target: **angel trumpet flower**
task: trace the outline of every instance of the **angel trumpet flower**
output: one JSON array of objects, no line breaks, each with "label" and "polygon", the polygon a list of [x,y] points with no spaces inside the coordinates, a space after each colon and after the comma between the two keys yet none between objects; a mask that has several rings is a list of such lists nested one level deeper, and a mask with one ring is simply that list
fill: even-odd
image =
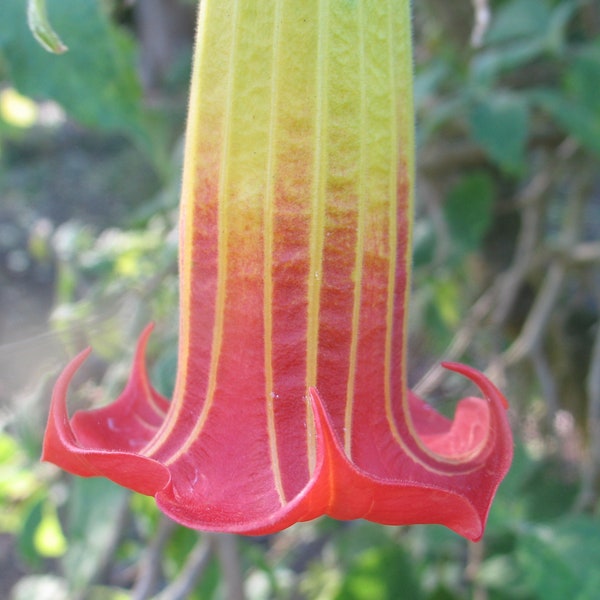
[{"label": "angel trumpet flower", "polygon": [[42,457],[79,476],[104,476],[137,492],[154,496],[159,507],[174,520],[197,529],[264,535],[324,514],[340,519],[364,518],[386,524],[440,523],[473,540],[480,538],[494,493],[510,464],[513,446],[502,395],[483,375],[466,366],[447,365],[477,383],[486,399],[462,399],[452,421],[438,414],[406,388],[406,322],[409,287],[414,148],[409,0],[203,0],[200,11],[186,143],[181,212],[179,364],[173,400],[169,403],[150,387],[143,360],[149,330],[141,336],[129,384],[112,405],[67,416],[67,385],[87,354],[75,358],[56,382]]}]

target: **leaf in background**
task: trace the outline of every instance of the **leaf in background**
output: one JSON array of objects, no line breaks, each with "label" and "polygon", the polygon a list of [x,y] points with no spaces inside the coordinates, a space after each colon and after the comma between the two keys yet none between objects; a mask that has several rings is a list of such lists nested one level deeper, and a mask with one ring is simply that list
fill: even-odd
[{"label": "leaf in background", "polygon": [[600,39],[597,43],[588,45],[581,48],[574,56],[572,63],[566,71],[564,86],[567,95],[577,99],[583,108],[587,109],[596,117],[596,121],[600,120]]},{"label": "leaf in background", "polygon": [[21,527],[23,520],[23,513],[27,508],[25,500],[33,497],[40,488],[40,483],[36,476],[29,467],[29,462],[18,441],[8,434],[0,431],[0,507],[0,532],[16,531]]},{"label": "leaf in background", "polygon": [[35,543],[35,534],[42,520],[42,516],[43,498],[32,504],[28,511],[24,516],[19,534],[17,540],[18,548],[20,556],[30,565],[35,568],[40,568],[42,565],[41,557],[36,548]]},{"label": "leaf in background", "polygon": [[432,221],[428,218],[421,218],[415,220],[412,239],[413,245],[413,266],[416,268],[429,264],[434,260],[436,245],[436,233]]},{"label": "leaf in background", "polygon": [[66,52],[68,49],[53,29],[47,17],[46,4],[45,0],[28,0],[27,13],[28,25],[33,35],[43,48],[52,53],[59,54]]},{"label": "leaf in background", "polygon": [[86,479],[74,478],[71,483],[68,510],[67,537],[69,541],[69,547],[63,559],[64,572],[73,590],[85,590],[114,555],[116,541],[121,534],[122,525],[120,515],[128,499],[129,493],[107,480],[96,478]]},{"label": "leaf in background", "polygon": [[538,89],[531,93],[530,97],[532,101],[546,111],[571,135],[577,139],[590,150],[600,155],[600,97],[598,93],[600,89],[600,42],[581,47],[574,55],[567,69],[561,90],[553,89]]},{"label": "leaf in background", "polygon": [[36,550],[40,556],[49,557],[53,558],[62,556],[67,551],[67,541],[64,537],[55,507],[51,502],[45,501],[42,507],[41,521],[36,529],[34,536],[34,542]]},{"label": "leaf in background", "polygon": [[516,443],[515,448],[514,460],[509,473],[499,488],[497,499],[488,517],[487,534],[490,538],[504,536],[517,529],[520,523],[527,519],[527,503],[528,499],[524,491],[532,472],[535,467],[535,463],[521,443]]},{"label": "leaf in background", "polygon": [[600,578],[598,571],[598,539],[600,539],[600,523],[595,519],[585,516],[569,517],[552,525],[536,526],[519,538],[516,556],[529,586],[535,597],[547,600],[562,600],[566,598],[575,598],[579,600],[596,600]]},{"label": "leaf in background", "polygon": [[567,98],[559,92],[550,89],[537,91],[533,96],[537,104],[549,113],[568,133],[572,135],[596,154],[600,154],[600,120],[598,116],[576,102]]},{"label": "leaf in background", "polygon": [[479,247],[482,238],[489,227],[492,219],[493,191],[493,185],[489,176],[481,172],[474,172],[464,177],[451,189],[444,205],[444,216],[452,237],[453,243],[461,255],[476,251]]},{"label": "leaf in background", "polygon": [[581,2],[577,0],[563,0],[551,9],[546,1],[536,0],[515,0],[498,9],[493,19],[486,37],[486,46],[475,54],[471,63],[470,76],[473,84],[489,88],[500,75],[524,67],[534,60],[544,56],[557,57],[562,56],[565,51],[568,27]]},{"label": "leaf in background", "polygon": [[409,598],[417,600],[423,597],[410,556],[401,546],[393,544],[370,548],[358,556],[345,575],[342,587],[336,598],[346,600],[386,600],[392,598]]},{"label": "leaf in background", "polygon": [[117,131],[127,134],[141,144],[148,144],[147,133],[141,110],[141,89],[136,70],[135,44],[123,31],[112,24],[103,12],[100,3],[93,0],[63,0],[49,3],[49,10],[52,21],[70,47],[69,53],[58,56],[45,52],[30,34],[24,19],[22,0],[1,0],[0,5],[0,48],[9,78],[17,90],[24,95],[36,99],[51,99],[59,103],[72,118],[85,125],[108,131]]},{"label": "leaf in background", "polygon": [[42,559],[50,557],[55,558],[63,555],[67,548],[67,543],[63,535],[55,507],[47,498],[40,498],[32,503],[24,516],[17,540],[20,555],[33,567],[39,569],[42,565]]},{"label": "leaf in background", "polygon": [[434,95],[441,85],[450,76],[450,70],[448,64],[441,59],[427,64],[427,67],[419,70],[415,74],[414,90],[415,104],[417,108],[426,103],[429,97]]},{"label": "leaf in background", "polygon": [[542,530],[537,531],[533,534],[520,538],[517,556],[522,568],[527,575],[528,586],[533,593],[535,598],[542,598],[546,600],[562,600],[566,598],[574,598],[578,583],[577,579],[554,549],[554,533],[548,527],[542,536]]},{"label": "leaf in background", "polygon": [[505,42],[520,37],[541,36],[545,34],[551,18],[551,12],[545,0],[513,0],[497,10],[494,15],[489,29],[485,37],[486,44]]},{"label": "leaf in background", "polygon": [[513,94],[499,92],[493,95],[487,95],[474,99],[469,112],[469,123],[473,137],[496,163],[507,172],[517,173],[523,170],[525,158],[525,150],[529,126],[529,110],[525,99],[521,96]]},{"label": "leaf in background", "polygon": [[474,84],[489,87],[498,76],[507,71],[523,66],[544,52],[546,44],[545,39],[547,28],[551,15],[546,3],[539,0],[515,0],[503,6],[495,13],[485,39],[485,47],[475,54],[471,63],[470,76]]},{"label": "leaf in background", "polygon": [[489,88],[500,75],[524,66],[546,52],[546,44],[544,39],[540,37],[527,37],[510,43],[508,47],[504,45],[487,48],[479,52],[474,56],[470,66],[471,86]]},{"label": "leaf in background", "polygon": [[569,26],[571,20],[586,0],[563,0],[554,7],[546,31],[546,42],[548,49],[558,56],[563,55],[567,49]]}]

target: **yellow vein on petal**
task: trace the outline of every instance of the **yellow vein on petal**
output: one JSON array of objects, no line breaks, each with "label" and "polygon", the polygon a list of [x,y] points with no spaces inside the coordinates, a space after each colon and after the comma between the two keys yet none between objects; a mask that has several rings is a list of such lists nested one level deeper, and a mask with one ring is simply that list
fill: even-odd
[{"label": "yellow vein on petal", "polygon": [[277,437],[275,423],[274,404],[276,396],[274,388],[273,362],[273,275],[274,227],[273,223],[274,215],[274,194],[276,163],[276,128],[278,113],[278,79],[280,54],[282,0],[277,0],[275,8],[274,24],[272,48],[273,48],[270,99],[270,115],[268,137],[267,173],[266,178],[267,184],[264,207],[264,353],[266,413],[270,455],[275,485],[281,504],[285,504],[285,497],[282,481],[277,444]]},{"label": "yellow vein on petal", "polygon": [[[306,389],[316,386],[318,351],[320,299],[324,237],[324,220],[327,166],[328,158],[324,148],[327,132],[327,125],[325,115],[326,109],[324,105],[326,98],[324,87],[327,83],[327,56],[328,0],[319,0],[317,62],[315,139],[316,143],[313,171],[313,188],[311,198],[310,251],[310,260],[308,288],[307,358]],[[313,473],[316,463],[316,434],[312,412],[307,401],[307,436],[309,472]]]},{"label": "yellow vein on petal", "polygon": [[[477,470],[478,466],[471,462],[463,469],[450,472],[444,467],[461,465],[462,460],[450,458],[432,451],[424,445],[414,426],[409,405],[407,389],[405,384],[406,372],[406,353],[401,358],[402,397],[401,402],[403,414],[411,438],[417,447],[418,453],[406,443],[397,428],[392,406],[391,380],[394,367],[392,363],[392,345],[394,316],[395,276],[398,258],[396,254],[396,248],[398,241],[398,230],[396,216],[398,208],[398,193],[401,183],[397,172],[400,168],[400,177],[404,177],[407,181],[406,189],[409,194],[405,210],[412,211],[412,194],[413,162],[410,156],[401,156],[399,145],[403,140],[398,137],[398,126],[402,128],[402,135],[411,135],[412,122],[399,122],[398,112],[398,103],[396,79],[396,49],[394,45],[395,40],[404,38],[393,34],[393,28],[391,0],[388,0],[389,27],[388,32],[389,63],[392,86],[390,97],[391,101],[390,109],[394,117],[394,125],[390,128],[394,133],[390,155],[390,211],[389,215],[390,227],[390,266],[388,272],[387,327],[385,354],[385,400],[386,416],[393,436],[396,441],[411,458],[429,472],[445,475],[463,475]],[[410,274],[410,266],[404,253],[406,279],[402,302],[408,307],[410,292],[409,280]],[[408,239],[403,249],[406,254],[411,245]],[[406,338],[405,324],[403,322],[401,334]],[[413,98],[408,98],[404,100],[411,103]],[[410,49],[410,43],[406,43],[406,49]],[[411,62],[407,59],[407,64],[412,68]],[[407,344],[404,339],[403,348]],[[410,138],[407,142],[412,145]],[[406,321],[406,307],[404,317]]]},{"label": "yellow vein on petal", "polygon": [[148,430],[155,431],[159,429],[160,425],[156,425],[147,421],[145,418],[138,414],[133,414],[133,417],[134,421],[141,425]]},{"label": "yellow vein on petal", "polygon": [[[189,111],[185,140],[184,162],[180,214],[180,226],[183,225],[180,242],[180,316],[179,365],[175,392],[164,422],[157,434],[140,452],[145,455],[155,454],[168,438],[175,425],[182,406],[183,393],[186,385],[189,355],[189,344],[190,328],[187,320],[190,314],[191,269],[193,246],[192,242],[194,225],[193,208],[197,178],[197,171],[195,165],[199,143],[199,111]],[[202,78],[194,72],[192,79],[189,103],[189,108],[200,105]],[[204,6],[199,10],[197,27],[199,32],[205,32],[208,8]],[[202,58],[194,56],[194,60],[198,59],[197,68],[202,64]],[[201,46],[196,51],[207,49]]]},{"label": "yellow vein on petal", "polygon": [[226,293],[227,257],[228,259],[227,244],[228,239],[227,216],[228,207],[225,206],[225,196],[228,191],[229,168],[230,162],[229,157],[231,146],[231,128],[234,94],[236,52],[240,30],[239,24],[240,2],[235,0],[232,19],[232,26],[233,34],[231,55],[227,69],[228,77],[227,95],[225,105],[223,136],[224,141],[220,159],[218,190],[218,256],[217,279],[215,307],[215,320],[213,331],[210,364],[207,386],[206,398],[200,414],[194,427],[186,440],[170,458],[164,463],[170,465],[186,452],[199,436],[203,428],[213,404],[216,387],[219,362],[223,338],[223,333]]},{"label": "yellow vein on petal", "polygon": [[[398,135],[398,104],[396,80],[396,66],[394,40],[393,9],[391,0],[387,1],[388,14],[388,58],[390,90],[390,104],[389,109],[392,116],[392,123],[390,129],[393,133],[391,139],[389,171],[390,175],[388,188],[389,192],[388,204],[389,208],[388,220],[389,224],[389,260],[385,351],[384,372],[384,388],[386,416],[392,433],[396,441],[410,457],[420,462],[413,452],[408,448],[397,429],[393,413],[392,402],[392,380],[395,368],[400,368],[402,403],[404,410],[408,411],[406,389],[404,384],[405,372],[405,354],[401,355],[401,365],[393,365],[393,347],[396,282],[398,233],[397,220],[399,184],[398,177],[398,169],[405,168],[400,163],[398,146],[401,141]],[[406,303],[406,291],[402,301]]]},{"label": "yellow vein on petal", "polygon": [[360,105],[359,128],[360,143],[358,173],[359,172],[357,210],[358,214],[357,235],[355,251],[353,302],[350,351],[344,422],[344,446],[346,455],[351,459],[352,447],[352,436],[353,408],[358,355],[358,345],[360,326],[361,293],[362,287],[365,232],[365,205],[369,200],[365,195],[366,157],[366,144],[367,128],[366,117],[367,101],[366,97],[365,40],[365,14],[363,3],[359,1],[358,8],[359,57]]}]

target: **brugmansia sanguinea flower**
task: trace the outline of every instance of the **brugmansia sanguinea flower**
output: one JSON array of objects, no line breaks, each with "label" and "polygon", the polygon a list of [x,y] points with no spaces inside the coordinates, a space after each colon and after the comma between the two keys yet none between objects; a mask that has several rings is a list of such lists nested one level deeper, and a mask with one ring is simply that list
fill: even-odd
[{"label": "brugmansia sanguinea flower", "polygon": [[66,415],[67,385],[87,354],[80,355],[68,366],[56,383],[42,457],[80,476],[105,476],[128,488],[152,496],[167,515],[188,526],[205,530],[265,534],[325,514],[340,519],[364,518],[386,524],[440,523],[471,539],[480,538],[494,493],[510,464],[513,446],[502,395],[481,373],[462,365],[447,365],[477,383],[486,399],[470,398],[460,401],[453,421],[439,415],[406,387],[406,324],[409,288],[414,148],[409,0],[202,0],[187,132],[181,212],[179,363],[174,396],[170,403],[151,388],[143,360],[149,330],[141,336],[128,386],[112,406]]}]

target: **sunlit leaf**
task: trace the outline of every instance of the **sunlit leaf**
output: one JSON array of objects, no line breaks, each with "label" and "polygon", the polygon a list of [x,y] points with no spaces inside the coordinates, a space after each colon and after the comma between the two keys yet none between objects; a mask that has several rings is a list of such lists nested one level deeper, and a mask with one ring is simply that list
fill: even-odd
[{"label": "sunlit leaf", "polygon": [[389,544],[382,547],[374,547],[365,551],[357,557],[354,563],[345,575],[342,588],[335,598],[339,600],[387,600],[391,598],[410,598],[416,600],[422,598],[420,587],[409,556],[401,546]]},{"label": "sunlit leaf", "polygon": [[62,41],[52,27],[48,19],[45,0],[28,0],[27,10],[28,24],[34,36],[41,46],[49,52],[57,54],[64,53],[68,48]]},{"label": "sunlit leaf", "polygon": [[58,557],[63,555],[67,549],[67,542],[63,534],[56,512],[50,504],[46,503],[43,505],[42,517],[34,536],[34,541],[36,549],[41,556],[50,557]]},{"label": "sunlit leaf", "polygon": [[132,39],[123,31],[112,25],[96,0],[63,0],[52,4],[52,18],[56,28],[61,31],[71,51],[59,57],[43,51],[28,30],[23,14],[22,0],[1,0],[0,5],[0,48],[13,85],[21,94],[36,99],[51,99],[60,104],[71,117],[83,124],[106,130],[123,131],[139,140],[144,134],[140,106],[141,90],[136,69],[136,57]]}]

